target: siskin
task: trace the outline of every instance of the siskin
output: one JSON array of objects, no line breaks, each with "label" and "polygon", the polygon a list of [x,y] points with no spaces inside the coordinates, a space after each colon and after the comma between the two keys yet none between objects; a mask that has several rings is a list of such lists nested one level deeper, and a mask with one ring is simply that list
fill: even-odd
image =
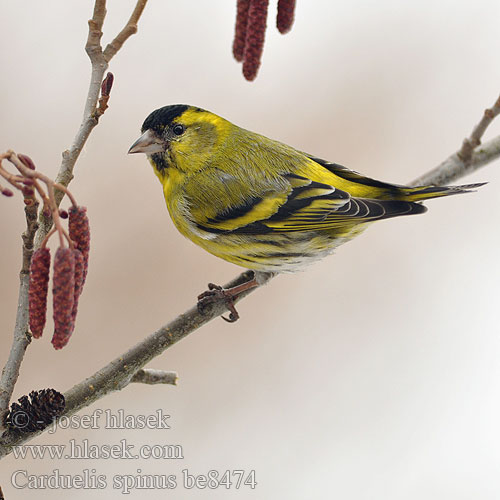
[{"label": "siskin", "polygon": [[[287,145],[239,127],[208,111],[188,105],[170,105],[153,111],[143,123],[141,137],[131,146],[129,153],[145,153],[162,185],[167,207],[174,224],[183,235],[212,254],[233,263],[255,271],[272,272],[292,272],[331,253],[338,246],[356,236],[372,222],[399,216],[424,213],[427,209],[420,202],[428,199],[466,192],[483,184],[475,184],[453,187],[422,186],[408,187],[381,182],[361,175],[340,165],[317,158]],[[210,291],[200,295],[201,302],[223,296],[231,312],[230,321],[239,318],[232,301],[241,291],[258,285],[258,277],[254,272],[254,278],[240,286],[225,290],[209,284]]]}]

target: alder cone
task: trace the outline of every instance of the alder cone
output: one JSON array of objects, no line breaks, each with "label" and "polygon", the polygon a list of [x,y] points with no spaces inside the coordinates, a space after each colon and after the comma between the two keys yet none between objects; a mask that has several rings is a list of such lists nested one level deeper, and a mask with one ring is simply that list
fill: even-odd
[{"label": "alder cone", "polygon": [[5,426],[15,431],[22,433],[30,433],[42,430],[54,421],[54,419],[63,413],[65,406],[65,400],[64,395],[53,389],[50,388],[37,391],[31,391],[29,396],[24,395],[18,399],[18,402],[12,403],[10,408],[6,414],[3,422]]}]

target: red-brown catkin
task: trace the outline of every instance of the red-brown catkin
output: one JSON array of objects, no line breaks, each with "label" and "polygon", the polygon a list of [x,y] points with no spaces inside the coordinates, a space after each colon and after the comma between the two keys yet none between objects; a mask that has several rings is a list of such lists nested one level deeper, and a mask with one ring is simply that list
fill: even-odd
[{"label": "red-brown catkin", "polygon": [[243,75],[249,81],[254,80],[257,75],[261,60],[264,43],[267,18],[268,0],[251,0],[248,12],[248,20],[243,61]]},{"label": "red-brown catkin", "polygon": [[33,337],[38,338],[42,336],[43,331],[46,321],[47,299],[50,268],[50,250],[47,248],[40,248],[33,253],[31,262],[29,288],[29,321],[30,327]]},{"label": "red-brown catkin", "polygon": [[90,246],[90,232],[89,221],[86,212],[86,207],[78,206],[69,208],[69,219],[68,223],[69,231],[69,235],[71,239],[75,244],[77,249],[82,253],[84,262],[83,263],[83,275],[82,288],[85,281],[88,270],[88,266]]},{"label": "red-brown catkin", "polygon": [[53,305],[54,333],[52,339],[52,343],[55,349],[60,349],[66,345],[73,331],[74,325],[72,317],[75,289],[75,257],[73,249],[61,247],[57,249],[54,260],[53,289]]},{"label": "red-brown catkin", "polygon": [[247,27],[248,19],[248,13],[250,2],[250,0],[237,0],[237,13],[235,31],[235,35],[233,43],[233,55],[235,59],[240,63],[243,59]]},{"label": "red-brown catkin", "polygon": [[73,249],[73,253],[75,258],[75,268],[74,279],[75,283],[74,292],[74,299],[72,313],[72,320],[75,324],[78,307],[78,303],[80,295],[82,290],[83,284],[84,262],[84,258],[82,253],[78,249]]},{"label": "red-brown catkin", "polygon": [[278,0],[277,21],[277,27],[280,33],[284,34],[290,31],[294,21],[295,0]]}]

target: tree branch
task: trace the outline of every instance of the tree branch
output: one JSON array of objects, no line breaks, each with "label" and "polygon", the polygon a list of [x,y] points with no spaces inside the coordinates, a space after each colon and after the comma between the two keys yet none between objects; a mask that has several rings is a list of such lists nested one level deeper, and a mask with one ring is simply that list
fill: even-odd
[{"label": "tree branch", "polygon": [[492,107],[484,111],[481,121],[473,128],[470,136],[463,141],[461,149],[450,156],[434,169],[419,177],[409,184],[414,186],[435,184],[436,185],[445,185],[450,183],[463,176],[468,175],[486,164],[491,162],[500,156],[500,136],[491,140],[480,147],[482,138],[487,128],[500,113],[500,95]]},{"label": "tree branch", "polygon": [[486,109],[483,114],[481,121],[476,125],[468,138],[464,139],[461,150],[458,153],[459,158],[466,162],[466,163],[470,161],[474,149],[481,144],[481,139],[487,128],[498,114],[500,113],[500,95],[499,97],[491,108]]},{"label": "tree branch", "polygon": [[27,227],[22,236],[23,243],[22,250],[23,256],[22,263],[22,267],[20,271],[20,284],[18,305],[14,333],[14,338],[9,355],[9,357],[3,369],[0,381],[0,428],[3,421],[3,417],[7,409],[16,383],[19,375],[19,369],[27,347],[31,341],[31,336],[28,331],[28,303],[29,271],[33,247],[34,236],[38,227],[37,217],[39,204],[34,195],[25,195],[24,198]]},{"label": "tree branch", "polygon": [[130,380],[130,383],[141,383],[150,385],[161,384],[177,385],[178,375],[176,372],[150,369],[140,369],[134,374]]},{"label": "tree branch", "polygon": [[[165,325],[91,376],[70,389],[64,394],[66,402],[65,410],[62,415],[70,416],[78,411],[110,393],[124,388],[132,381],[134,376],[141,368],[174,344],[213,319],[223,314],[226,310],[225,301],[208,305],[202,315],[198,310],[197,306],[195,306],[169,323]],[[10,453],[13,447],[29,440],[42,432],[20,434],[19,432],[7,430],[0,439],[0,458]],[[243,273],[224,287],[230,288],[248,281],[252,276],[252,272],[248,271]],[[258,273],[257,278],[260,286],[268,282],[275,274],[270,273]],[[256,288],[244,292],[239,296],[238,300],[253,292]]]},{"label": "tree branch", "polygon": [[423,185],[445,185],[451,183],[460,178],[473,172],[500,157],[500,135],[479,147],[473,152],[469,161],[465,162],[461,159],[458,151],[450,156],[434,169],[417,178],[409,184],[414,186]]},{"label": "tree branch", "polygon": [[[112,42],[113,48],[104,56],[100,42],[102,35],[102,28],[106,14],[106,0],[95,0],[93,16],[89,23],[89,32],[86,47],[92,65],[91,79],[87,95],[83,119],[77,133],[69,150],[63,152],[61,165],[55,182],[67,187],[73,178],[73,171],[77,160],[86,142],[104,110],[100,113],[96,113],[97,105],[104,75],[110,61],[131,35],[137,31],[137,23],[148,0],[138,0],[136,6],[128,23]],[[36,229],[36,213],[34,221],[28,220],[28,229],[29,249],[24,243],[23,250],[23,267],[21,271],[17,313],[13,341],[8,361],[3,369],[0,384],[0,418],[8,406],[26,349],[31,340],[28,330],[28,307],[29,265],[33,248],[38,248],[52,227],[52,219],[40,212],[38,224]],[[57,190],[55,194],[57,207],[64,196],[64,192]],[[35,237],[35,242],[33,247],[33,237]],[[1,429],[3,419],[0,422]]]},{"label": "tree branch", "polygon": [[[70,148],[62,153],[62,160],[56,182],[67,187],[73,178],[73,173],[76,162],[82,150],[92,131],[98,123],[99,118],[103,113],[96,113],[101,87],[105,73],[111,60],[121,48],[127,39],[133,34],[137,32],[137,24],[148,0],[138,0],[133,12],[127,24],[103,52],[100,41],[102,36],[102,28],[106,14],[106,0],[96,0],[92,19],[89,22],[89,33],[85,49],[90,59],[92,68],[90,82],[82,122]],[[39,246],[51,228],[51,220],[40,214],[40,228],[36,236],[35,249]],[[57,190],[56,199],[58,206],[65,194]]]},{"label": "tree branch", "polygon": [[89,28],[89,32],[86,46],[86,50],[92,62],[98,59],[102,52],[100,41],[103,35],[102,30],[103,25],[106,14],[106,0],[96,0],[94,7],[93,16],[88,22]]},{"label": "tree branch", "polygon": [[130,18],[125,26],[119,34],[115,37],[113,41],[108,44],[103,54],[106,61],[109,62],[112,58],[120,49],[129,37],[137,32],[137,24],[147,3],[147,0],[138,0],[133,12],[132,13]]}]

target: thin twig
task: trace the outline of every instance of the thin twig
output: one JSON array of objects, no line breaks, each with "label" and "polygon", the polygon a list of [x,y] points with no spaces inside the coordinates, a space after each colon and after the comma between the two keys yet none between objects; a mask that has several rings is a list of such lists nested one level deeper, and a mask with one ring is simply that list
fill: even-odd
[{"label": "thin twig", "polygon": [[177,385],[178,377],[177,372],[151,369],[140,369],[131,377],[130,383],[141,383],[151,385],[160,384]]},{"label": "thin twig", "polygon": [[[66,187],[59,184],[40,172],[34,169],[34,165],[31,159],[28,160],[33,164],[33,169],[26,167],[17,154],[13,150],[9,150],[5,153],[0,154],[0,176],[4,177],[9,183],[17,189],[23,192],[25,199],[25,203],[32,202],[27,200],[34,199],[34,188],[38,192],[44,204],[43,210],[49,210],[53,223],[59,233],[60,247],[64,246],[64,239],[66,239],[70,247],[74,246],[68,234],[61,224],[61,220],[57,204],[55,198],[55,190],[58,189],[68,196],[74,207],[78,206],[75,198]],[[14,165],[22,175],[13,175],[4,168],[1,163],[5,158]],[[43,189],[38,181],[42,181],[46,185],[47,193]],[[27,158],[24,154],[20,156]]]},{"label": "thin twig", "polygon": [[469,162],[465,162],[459,157],[458,152],[454,153],[435,168],[412,181],[409,185],[413,186],[424,185],[446,185],[451,183],[462,177],[467,175],[490,163],[500,157],[500,135],[478,147],[472,154]]},{"label": "thin twig", "polygon": [[91,53],[102,53],[100,41],[103,34],[102,29],[105,17],[107,12],[106,9],[106,0],[96,0],[94,6],[93,17],[88,21],[89,27],[89,32],[86,46],[86,50],[92,62]]},{"label": "thin twig", "polygon": [[462,146],[459,152],[457,153],[459,158],[465,163],[468,163],[471,159],[474,149],[481,144],[481,140],[487,128],[498,114],[500,114],[500,95],[494,105],[484,111],[481,121],[476,125],[468,138],[464,139]]},{"label": "thin twig", "polygon": [[450,156],[434,169],[422,175],[409,184],[415,186],[422,185],[446,185],[465,175],[469,174],[500,156],[500,137],[497,137],[484,144],[480,147],[482,137],[494,118],[500,114],[500,95],[492,107],[484,111],[481,121],[476,125],[468,138],[464,139],[461,149]]},{"label": "thin twig", "polygon": [[[104,75],[111,60],[129,37],[137,31],[137,24],[148,0],[138,0],[131,17],[123,29],[111,43],[106,48],[104,53],[100,42],[102,35],[102,28],[106,14],[106,0],[96,0],[92,19],[89,22],[89,33],[86,46],[86,50],[91,62],[92,69],[90,82],[82,122],[69,150],[65,150],[62,155],[62,160],[56,182],[67,187],[73,178],[73,173],[76,162],[91,132],[97,124],[102,113],[98,114],[96,112]],[[52,221],[42,215],[40,219],[40,228],[36,236],[35,245],[37,249],[52,226]],[[58,207],[64,195],[61,191],[56,191],[56,202]]]},{"label": "thin twig", "polygon": [[34,236],[38,228],[38,223],[37,219],[39,204],[37,199],[34,193],[30,195],[25,193],[24,196],[25,210],[25,214],[27,225],[26,231],[22,234],[23,246],[23,257],[21,273],[28,274],[30,269],[31,258],[34,250]]},{"label": "thin twig", "polygon": [[137,25],[148,0],[138,0],[133,12],[132,13],[130,18],[125,26],[117,36],[108,44],[103,53],[105,59],[108,63],[121,48],[125,42],[129,37],[137,32]]},{"label": "thin twig", "polygon": [[[35,185],[37,180],[44,182],[48,188],[51,186],[55,189],[59,190],[68,196],[73,206],[77,206],[78,205],[72,193],[64,186],[55,182],[47,176],[40,172],[26,167],[17,154],[12,150],[8,150],[7,152],[0,154],[0,174],[10,183],[19,190],[23,190],[23,182],[30,182],[30,185]],[[11,174],[1,166],[1,160],[6,159],[16,167],[22,175],[21,176]],[[50,199],[45,197],[45,195],[41,189],[37,189],[45,202],[51,203]]]}]

